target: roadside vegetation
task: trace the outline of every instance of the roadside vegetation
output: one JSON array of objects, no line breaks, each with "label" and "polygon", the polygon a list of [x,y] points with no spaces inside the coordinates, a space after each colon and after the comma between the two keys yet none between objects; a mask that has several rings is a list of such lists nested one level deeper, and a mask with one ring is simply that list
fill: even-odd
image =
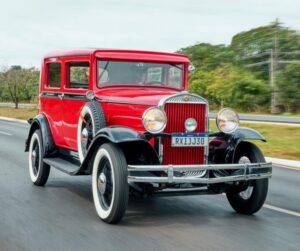
[{"label": "roadside vegetation", "polygon": [[205,97],[210,101],[211,110],[217,110],[223,107],[231,107],[240,112],[271,113],[271,96],[276,94],[276,104],[272,103],[277,113],[299,114],[300,110],[300,36],[299,32],[285,27],[277,21],[269,25],[256,28],[236,34],[229,45],[214,45],[206,43],[201,43],[181,49],[177,52],[189,55],[191,60],[195,67],[194,73],[190,75],[189,84],[190,91]]},{"label": "roadside vegetation", "polygon": [[34,117],[38,114],[38,110],[35,108],[21,108],[17,109],[10,107],[0,107],[0,117],[6,117],[19,119],[26,120]]},{"label": "roadside vegetation", "polygon": [[[300,126],[291,126],[277,125],[257,123],[251,123],[241,122],[241,126],[245,127],[249,127],[256,130],[262,134],[266,138],[267,142],[253,141],[253,143],[257,144],[263,152],[265,156],[277,158],[287,159],[294,160],[300,160]],[[210,120],[210,131],[217,131],[217,126],[216,128],[215,120]]]}]

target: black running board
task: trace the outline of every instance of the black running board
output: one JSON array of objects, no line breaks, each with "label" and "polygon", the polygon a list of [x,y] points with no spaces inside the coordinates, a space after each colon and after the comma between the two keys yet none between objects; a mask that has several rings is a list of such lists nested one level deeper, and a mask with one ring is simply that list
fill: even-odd
[{"label": "black running board", "polygon": [[63,158],[57,157],[53,157],[55,158],[44,158],[44,163],[45,163],[67,174],[72,175],[84,175],[84,174],[79,172],[81,166]]}]

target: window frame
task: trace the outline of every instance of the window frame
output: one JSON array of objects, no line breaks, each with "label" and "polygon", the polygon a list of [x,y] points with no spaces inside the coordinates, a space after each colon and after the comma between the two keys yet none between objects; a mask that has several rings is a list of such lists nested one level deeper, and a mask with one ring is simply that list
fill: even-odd
[{"label": "window frame", "polygon": [[[65,74],[64,87],[67,90],[72,90],[85,91],[90,89],[91,87],[91,64],[90,60],[86,59],[79,59],[77,60],[66,60],[64,63]],[[69,65],[73,63],[87,63],[88,65],[88,70],[89,74],[88,79],[88,83],[87,88],[75,88],[70,86],[70,72],[71,74],[70,68],[72,67]]]},{"label": "window frame", "polygon": [[96,71],[95,69],[96,77],[96,88],[100,89],[104,88],[113,87],[128,86],[137,87],[141,85],[137,84],[123,84],[119,83],[111,84],[102,84],[100,83],[98,78],[99,70],[99,64],[104,61],[120,62],[129,63],[137,62],[158,64],[173,64],[177,65],[178,64],[182,64],[182,77],[181,75],[182,80],[181,85],[180,87],[176,87],[169,85],[159,85],[145,84],[142,86],[147,87],[164,88],[176,90],[184,90],[185,88],[186,82],[185,84],[186,78],[186,63],[184,62],[175,62],[159,61],[137,60],[119,59],[115,59],[104,57],[97,57],[95,61]]},{"label": "window frame", "polygon": [[[50,60],[45,62],[45,80],[44,88],[46,89],[57,90],[61,90],[63,85],[62,86],[63,72],[63,66],[62,62],[54,60]],[[60,84],[57,88],[57,86],[51,86],[50,83],[50,65],[53,64],[59,64],[60,66]]]}]

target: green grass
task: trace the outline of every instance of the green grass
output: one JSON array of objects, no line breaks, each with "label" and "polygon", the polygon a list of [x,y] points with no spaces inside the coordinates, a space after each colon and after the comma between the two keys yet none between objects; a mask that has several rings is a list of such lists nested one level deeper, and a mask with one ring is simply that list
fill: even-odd
[{"label": "green grass", "polygon": [[22,119],[27,120],[27,119],[35,117],[38,113],[38,110],[35,108],[19,108],[17,109],[9,107],[0,107],[0,116],[14,118],[18,119]]},{"label": "green grass", "polygon": [[[300,160],[300,127],[277,125],[264,124],[254,123],[245,123],[241,122],[241,126],[249,127],[258,131],[267,139],[267,143],[262,142],[258,141],[252,141],[258,145],[266,156],[280,158],[295,160]],[[4,107],[0,107],[0,116],[21,119],[26,119],[31,118],[38,114],[38,110],[34,108],[19,108],[19,109]],[[217,131],[215,120],[210,120],[210,130]]]},{"label": "green grass", "polygon": [[[262,134],[266,138],[267,142],[266,143],[259,141],[251,141],[258,145],[263,152],[265,156],[279,158],[294,160],[300,160],[300,127],[292,126],[275,125],[254,123],[249,123],[241,122],[241,126],[245,127],[249,127],[256,130]],[[217,130],[214,120],[210,120],[210,130],[215,131]]]}]

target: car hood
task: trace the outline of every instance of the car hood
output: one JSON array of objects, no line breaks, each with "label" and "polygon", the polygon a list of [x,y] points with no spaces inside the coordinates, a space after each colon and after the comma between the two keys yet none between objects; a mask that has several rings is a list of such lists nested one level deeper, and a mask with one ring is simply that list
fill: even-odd
[{"label": "car hood", "polygon": [[150,106],[157,105],[162,98],[178,93],[179,91],[163,88],[135,87],[129,88],[131,87],[122,88],[115,87],[111,88],[104,88],[100,90],[96,93],[96,97],[100,100],[103,100],[111,102],[121,103],[125,103],[141,105],[148,105]]}]

